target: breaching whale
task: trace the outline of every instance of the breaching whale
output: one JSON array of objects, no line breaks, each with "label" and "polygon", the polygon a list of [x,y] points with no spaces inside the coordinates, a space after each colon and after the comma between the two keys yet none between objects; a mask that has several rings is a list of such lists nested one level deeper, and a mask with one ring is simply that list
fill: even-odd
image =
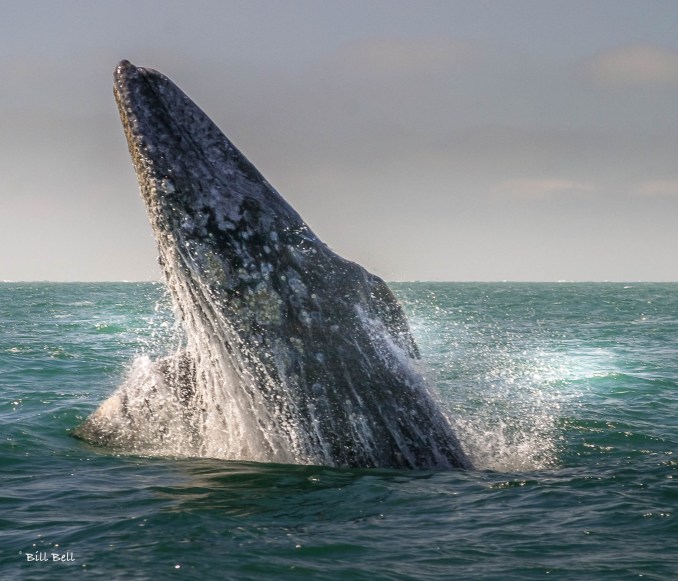
[{"label": "breaching whale", "polygon": [[156,241],[165,282],[186,337],[177,353],[138,365],[121,387],[74,433],[82,439],[131,451],[335,466],[440,469],[471,466],[446,418],[416,367],[418,352],[403,311],[385,282],[360,266],[337,255],[313,233],[303,220],[194,102],[163,74],[122,61],[116,68],[114,91],[133,163]]}]

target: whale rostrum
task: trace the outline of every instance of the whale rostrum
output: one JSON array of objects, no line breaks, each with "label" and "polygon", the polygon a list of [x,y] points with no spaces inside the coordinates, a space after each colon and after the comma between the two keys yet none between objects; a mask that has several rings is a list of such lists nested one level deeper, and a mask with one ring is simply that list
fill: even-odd
[{"label": "whale rostrum", "polygon": [[159,72],[122,61],[115,70],[115,95],[131,156],[157,244],[163,276],[185,336],[178,352],[153,362],[138,360],[126,381],[75,433],[83,439],[139,453],[159,453],[243,460],[340,466],[439,469],[471,466],[449,423],[416,367],[418,352],[402,308],[383,280],[336,254],[314,234],[297,213],[208,118],[173,82]]}]

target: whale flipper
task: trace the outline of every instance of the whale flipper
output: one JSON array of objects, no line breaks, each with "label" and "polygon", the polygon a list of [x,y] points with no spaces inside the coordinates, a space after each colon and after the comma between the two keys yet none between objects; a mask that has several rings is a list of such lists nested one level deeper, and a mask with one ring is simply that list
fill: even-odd
[{"label": "whale flipper", "polygon": [[[176,412],[181,429],[167,428],[165,416],[153,425],[153,403],[146,404],[145,422],[155,430],[175,431],[179,439],[190,433],[186,454],[236,459],[346,466],[432,469],[470,466],[450,425],[416,369],[417,348],[402,309],[385,282],[358,265],[339,257],[313,233],[304,221],[195,104],[164,75],[123,61],[115,71],[115,94],[133,162],[157,244],[165,281],[186,335],[185,351],[180,355],[184,371],[162,372]],[[76,433],[91,441],[115,442],[109,431],[123,431],[139,410],[103,404]],[[128,380],[121,390],[142,389]],[[113,424],[109,421],[111,412],[121,417]]]}]

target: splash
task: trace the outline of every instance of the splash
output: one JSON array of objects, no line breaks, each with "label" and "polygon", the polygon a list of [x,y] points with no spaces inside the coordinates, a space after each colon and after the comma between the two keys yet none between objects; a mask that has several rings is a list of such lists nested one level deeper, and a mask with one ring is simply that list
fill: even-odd
[{"label": "splash", "polygon": [[466,451],[477,469],[507,472],[552,469],[559,467],[563,445],[563,419],[578,403],[580,393],[565,388],[572,376],[565,357],[561,354],[525,350],[517,351],[509,349],[487,356],[489,365],[479,373],[462,379],[447,380],[449,390],[454,390],[454,395],[449,395],[448,404],[453,411],[455,429]]},{"label": "splash", "polygon": [[144,355],[134,359],[121,386],[99,408],[77,432],[77,436],[119,451],[137,455],[189,456],[200,455],[200,441],[192,420],[192,413],[186,405],[179,392],[169,388],[169,381],[181,372],[180,355],[154,360]]},{"label": "splash", "polygon": [[[310,408],[310,417],[304,421],[298,410],[299,387],[294,377],[270,378],[262,365],[251,371],[251,360],[259,355],[237,338],[232,326],[244,324],[242,319],[228,320],[216,308],[205,288],[184,277],[182,269],[169,269],[168,290],[179,325],[170,326],[161,301],[156,307],[157,327],[144,349],[157,352],[159,343],[172,344],[173,354],[154,358],[146,354],[135,358],[122,384],[76,432],[78,437],[125,454],[153,456],[198,457],[284,463],[337,465],[326,432],[333,419]],[[386,366],[395,370],[408,370],[414,397],[421,398],[424,387],[409,354],[397,345],[382,322],[369,316],[361,306],[355,305],[356,316]],[[368,406],[361,408],[348,398],[339,402],[350,423],[348,438],[364,447],[367,453],[380,453]],[[397,422],[420,420],[414,407],[411,415],[398,417],[391,426],[392,432],[403,429]],[[390,423],[388,400],[381,400],[382,420]],[[280,343],[280,351],[273,351],[272,359],[286,358],[286,345]],[[328,385],[319,396],[338,400]],[[319,361],[332,355],[317,353]],[[406,450],[409,442],[401,441],[402,449]]]},{"label": "splash", "polygon": [[[155,352],[160,341],[172,344],[174,352],[169,355],[153,358],[148,355],[140,355],[134,359],[121,385],[75,433],[78,437],[126,454],[157,456],[196,457],[288,463],[313,463],[311,458],[299,454],[300,445],[290,445],[290,439],[299,436],[299,430],[290,422],[282,433],[274,424],[277,420],[264,400],[266,390],[261,388],[261,379],[248,372],[245,363],[248,353],[242,344],[242,351],[235,349],[215,332],[228,333],[233,341],[229,322],[215,314],[214,305],[194,304],[195,289],[191,289],[178,270],[173,270],[168,283],[168,294],[172,298],[176,319],[183,324],[172,326],[172,334],[168,333],[166,317],[146,348]],[[205,313],[211,313],[212,317],[205,323]]]},{"label": "splash", "polygon": [[527,318],[507,319],[508,308],[494,297],[490,300],[464,303],[469,297],[478,298],[477,289],[470,286],[432,286],[433,290],[424,286],[408,296],[408,287],[401,287],[398,293],[409,313],[415,335],[422,350],[430,383],[436,385],[440,394],[440,405],[445,409],[467,455],[477,469],[507,472],[552,469],[559,466],[564,446],[563,433],[564,418],[577,406],[581,395],[575,386],[590,370],[582,364],[581,358],[561,348],[554,348],[553,338],[537,325],[526,324]]}]

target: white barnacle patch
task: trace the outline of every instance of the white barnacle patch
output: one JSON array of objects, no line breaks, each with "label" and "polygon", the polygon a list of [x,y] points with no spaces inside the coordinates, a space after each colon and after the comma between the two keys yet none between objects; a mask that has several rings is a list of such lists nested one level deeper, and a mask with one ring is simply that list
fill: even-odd
[{"label": "white barnacle patch", "polygon": [[255,314],[256,320],[259,324],[276,324],[280,322],[281,318],[281,312],[280,308],[282,303],[278,294],[268,285],[264,282],[260,282],[255,288],[250,299],[250,303]]},{"label": "white barnacle patch", "polygon": [[207,236],[212,233],[207,230],[207,228],[209,217],[206,212],[202,211],[197,212],[194,218],[196,231],[200,233],[201,236]]},{"label": "white barnacle patch", "polygon": [[317,352],[315,355],[315,359],[320,363],[322,364],[325,363],[325,357],[324,353],[320,352]]},{"label": "white barnacle patch", "polygon": [[239,203],[231,202],[224,208],[223,213],[224,217],[234,223],[238,222],[243,218],[242,210]]},{"label": "white barnacle patch", "polygon": [[269,236],[271,241],[275,243],[276,242],[278,241],[278,235],[276,231],[271,231]]},{"label": "white barnacle patch", "polygon": [[308,295],[307,287],[297,276],[289,277],[288,285],[292,292],[296,295],[300,297],[306,298]]},{"label": "white barnacle patch", "polygon": [[261,275],[265,278],[267,278],[269,274],[273,271],[273,267],[270,263],[262,262],[260,267]]},{"label": "white barnacle patch", "polygon": [[175,186],[173,182],[170,178],[164,177],[160,185],[163,191],[167,194],[171,195],[175,193]]},{"label": "white barnacle patch", "polygon": [[299,320],[305,325],[308,326],[311,324],[312,320],[311,316],[309,314],[306,310],[302,309],[300,309],[298,315]]},{"label": "white barnacle patch", "polygon": [[216,206],[222,195],[221,188],[213,184],[207,188],[207,194],[209,198],[209,202],[212,207]]},{"label": "white barnacle patch", "polygon": [[219,255],[212,250],[213,249],[203,247],[201,250],[201,257],[203,265],[204,273],[209,277],[211,281],[216,282],[223,286],[228,286],[230,277],[229,276],[225,269],[224,264]]},{"label": "white barnacle patch", "polygon": [[180,227],[183,232],[188,233],[193,232],[195,229],[195,223],[189,216],[185,215],[182,218],[182,219]]},{"label": "white barnacle patch", "polygon": [[234,225],[229,221],[224,219],[223,213],[215,214],[215,218],[217,226],[220,231],[230,230],[234,230]]}]

